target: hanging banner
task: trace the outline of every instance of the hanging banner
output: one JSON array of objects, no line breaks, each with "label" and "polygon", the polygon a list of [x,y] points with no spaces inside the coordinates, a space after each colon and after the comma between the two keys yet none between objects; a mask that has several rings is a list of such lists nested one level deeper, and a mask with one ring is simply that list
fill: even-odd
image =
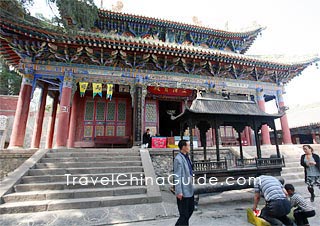
[{"label": "hanging banner", "polygon": [[98,94],[101,98],[102,96],[102,83],[92,83],[93,91],[93,98]]},{"label": "hanging banner", "polygon": [[79,82],[80,92],[80,96],[83,97],[84,96],[88,86],[88,82]]},{"label": "hanging banner", "polygon": [[113,89],[113,84],[107,84],[107,92],[106,99],[110,99],[111,100],[112,99]]}]

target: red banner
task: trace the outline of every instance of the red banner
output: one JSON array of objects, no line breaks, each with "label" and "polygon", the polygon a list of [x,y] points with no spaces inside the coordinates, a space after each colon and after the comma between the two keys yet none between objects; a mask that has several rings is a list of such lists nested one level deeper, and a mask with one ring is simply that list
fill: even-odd
[{"label": "red banner", "polygon": [[167,140],[166,139],[168,138],[164,137],[152,137],[152,148],[166,148],[166,142]]},{"label": "red banner", "polygon": [[191,96],[193,92],[193,90],[185,89],[173,88],[159,87],[149,86],[151,87],[147,87],[148,92],[153,94],[160,95],[176,96],[180,96],[184,97]]}]

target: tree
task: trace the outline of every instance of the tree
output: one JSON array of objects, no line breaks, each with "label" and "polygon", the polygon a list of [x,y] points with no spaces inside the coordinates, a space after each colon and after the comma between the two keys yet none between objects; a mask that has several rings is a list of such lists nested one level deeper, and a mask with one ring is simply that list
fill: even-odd
[{"label": "tree", "polygon": [[[54,3],[56,4],[60,14],[61,19],[60,17],[56,19],[60,19],[64,27],[74,29],[72,28],[89,30],[94,26],[94,22],[98,19],[98,9],[96,5],[94,4],[94,0],[48,0],[49,2]],[[71,24],[70,21],[67,19],[71,19]]]},{"label": "tree", "polygon": [[[94,4],[94,0],[46,0],[48,5],[56,4],[60,15],[53,19],[53,21],[57,21],[63,25],[67,29],[79,29],[90,30],[94,26],[94,22],[98,19],[98,7]],[[18,0],[2,1],[0,0],[0,10],[3,10],[11,14],[16,16],[23,17],[26,19],[25,15],[29,14],[27,10],[28,6],[33,4],[35,0]]]},{"label": "tree", "polygon": [[3,61],[0,61],[0,94],[3,95],[18,95],[19,93],[22,79],[20,75],[19,75],[15,72],[9,69],[10,68],[6,65],[5,65]]}]

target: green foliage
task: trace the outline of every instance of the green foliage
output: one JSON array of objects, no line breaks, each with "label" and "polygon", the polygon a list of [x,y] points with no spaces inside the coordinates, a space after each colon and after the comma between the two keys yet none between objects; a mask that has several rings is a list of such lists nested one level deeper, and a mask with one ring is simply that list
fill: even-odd
[{"label": "green foliage", "polygon": [[49,3],[54,3],[56,4],[60,14],[60,19],[65,28],[78,29],[82,29],[89,30],[94,26],[94,22],[98,19],[98,9],[96,5],[94,4],[94,0],[48,0]]},{"label": "green foliage", "polygon": [[5,65],[1,60],[0,65],[0,94],[3,95],[18,95],[19,93],[22,79],[20,75],[19,75],[15,72],[10,70],[7,65]]},{"label": "green foliage", "polygon": [[[95,22],[98,18],[98,9],[93,0],[46,0],[49,6],[51,4],[56,4],[59,11],[59,17],[52,18],[51,22],[55,23],[62,24],[64,28],[69,29],[77,30],[82,29],[89,31],[93,27]],[[12,0],[4,1],[0,0],[0,10],[4,10],[15,16],[23,17],[28,20],[28,16],[26,17],[28,13],[28,7],[34,4],[34,0]],[[48,22],[51,21],[47,19],[44,21]],[[42,17],[38,14],[38,18]]]}]

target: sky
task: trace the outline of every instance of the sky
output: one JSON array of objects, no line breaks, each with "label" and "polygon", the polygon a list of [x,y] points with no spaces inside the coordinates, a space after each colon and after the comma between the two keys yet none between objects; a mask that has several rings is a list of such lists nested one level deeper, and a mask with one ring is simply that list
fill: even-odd
[{"label": "sky", "polygon": [[[196,16],[204,25],[212,28],[233,31],[241,31],[256,27],[258,25],[262,26],[266,28],[246,53],[248,55],[271,55],[278,54],[291,56],[316,55],[320,56],[320,0],[207,0],[122,0],[124,6],[122,12],[164,19],[193,24],[192,16]],[[286,92],[284,96],[285,104],[290,107],[300,104],[300,105],[320,102],[320,62],[318,62],[319,68],[314,64],[302,72],[300,76],[295,78],[285,86]],[[35,0],[35,4],[29,9],[32,14],[38,12],[43,13],[44,17],[49,17],[53,14],[50,9],[46,4],[46,0]],[[96,6],[101,7],[101,1],[104,9],[111,9],[116,4],[117,0],[95,0]],[[267,103],[267,111],[273,111],[275,103]]]}]

